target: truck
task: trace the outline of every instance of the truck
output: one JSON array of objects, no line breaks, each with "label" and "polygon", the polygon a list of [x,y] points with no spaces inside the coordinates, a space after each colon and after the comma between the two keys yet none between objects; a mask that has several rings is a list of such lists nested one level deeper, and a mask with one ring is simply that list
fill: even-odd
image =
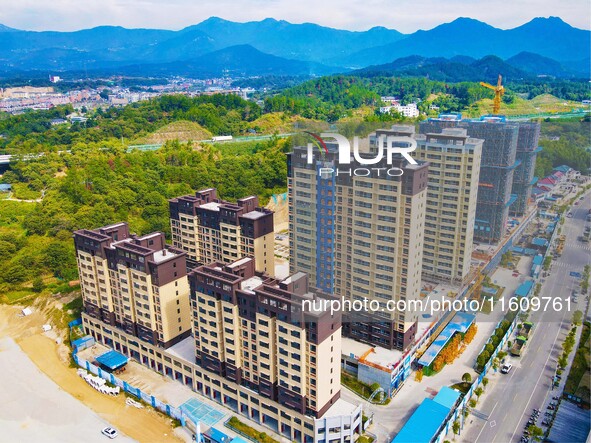
[{"label": "truck", "polygon": [[525,337],[526,339],[530,337],[529,336],[533,327],[533,323],[531,322],[524,322],[522,326],[519,331],[519,335]]},{"label": "truck", "polygon": [[215,142],[229,141],[233,140],[233,137],[230,135],[223,135],[221,136],[216,136],[212,137],[212,141]]},{"label": "truck", "polygon": [[510,352],[511,355],[516,356],[521,356],[523,349],[525,346],[527,341],[526,337],[522,336],[518,336],[515,341],[509,352]]}]

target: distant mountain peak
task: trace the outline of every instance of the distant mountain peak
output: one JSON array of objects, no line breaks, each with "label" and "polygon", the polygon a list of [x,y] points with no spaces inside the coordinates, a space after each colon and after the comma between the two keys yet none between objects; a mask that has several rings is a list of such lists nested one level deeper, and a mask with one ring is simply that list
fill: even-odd
[{"label": "distant mountain peak", "polygon": [[7,26],[3,24],[0,24],[0,32],[11,32],[18,31],[18,30]]},{"label": "distant mountain peak", "polygon": [[494,28],[494,27],[486,23],[476,19],[468,17],[459,17],[454,20],[450,22],[439,25],[437,28],[448,27],[457,27],[458,25],[464,27],[479,27]]},{"label": "distant mountain peak", "polygon": [[558,29],[562,29],[566,30],[571,29],[576,29],[567,23],[563,21],[560,17],[552,16],[547,17],[537,17],[515,29],[551,29],[553,30]]}]

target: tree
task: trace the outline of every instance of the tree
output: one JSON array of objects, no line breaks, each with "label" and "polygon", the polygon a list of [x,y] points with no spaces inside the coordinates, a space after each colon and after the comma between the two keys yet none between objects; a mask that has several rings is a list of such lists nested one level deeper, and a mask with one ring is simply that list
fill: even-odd
[{"label": "tree", "polygon": [[484,387],[485,389],[488,383],[489,383],[489,379],[486,377],[485,376],[482,380],[482,384]]},{"label": "tree", "polygon": [[462,375],[462,380],[467,383],[471,382],[472,378],[470,373],[467,372]]},{"label": "tree", "polygon": [[415,380],[420,383],[422,381],[423,377],[423,368],[419,368],[415,373]]},{"label": "tree", "polygon": [[[453,422],[452,429],[454,433],[454,436],[456,436],[459,434],[460,430],[460,424],[457,420]],[[455,440],[455,437],[454,438]]]},{"label": "tree", "polygon": [[478,398],[482,395],[483,391],[484,390],[480,387],[477,387],[474,391],[474,393]]},{"label": "tree", "polygon": [[574,312],[573,317],[573,323],[576,325],[580,325],[582,321],[583,315],[583,313],[579,310],[578,310]]},{"label": "tree", "polygon": [[489,351],[484,350],[477,358],[477,363],[480,368],[484,368],[490,357],[490,354],[487,352]]},{"label": "tree", "polygon": [[44,285],[43,280],[41,277],[42,276],[37,275],[33,280],[32,284],[32,288],[34,292],[39,293],[44,289]]},{"label": "tree", "polygon": [[472,341],[476,334],[478,328],[477,327],[475,323],[471,323],[473,324],[469,327],[464,336],[464,341],[467,345],[468,344]]},{"label": "tree", "polygon": [[439,372],[443,367],[445,363],[441,355],[438,355],[435,359],[432,364],[433,369],[435,372]]},{"label": "tree", "polygon": [[568,361],[567,356],[563,353],[559,358],[557,363],[560,368],[566,368],[567,364],[568,366]]},{"label": "tree", "polygon": [[530,425],[528,429],[530,434],[530,437],[535,441],[541,441],[544,435],[544,431],[541,428],[534,425]]},{"label": "tree", "polygon": [[472,409],[476,407],[477,403],[476,399],[470,399],[469,401],[469,405]]},{"label": "tree", "polygon": [[58,277],[63,277],[64,271],[68,268],[72,267],[76,264],[72,248],[61,242],[52,242],[44,251],[42,261],[44,265]]},{"label": "tree", "polygon": [[495,371],[497,371],[500,365],[500,361],[498,357],[495,357],[492,362],[492,366]]},{"label": "tree", "polygon": [[0,277],[7,283],[17,283],[25,281],[27,278],[27,269],[19,264],[15,264],[2,268],[4,269],[0,269]]}]

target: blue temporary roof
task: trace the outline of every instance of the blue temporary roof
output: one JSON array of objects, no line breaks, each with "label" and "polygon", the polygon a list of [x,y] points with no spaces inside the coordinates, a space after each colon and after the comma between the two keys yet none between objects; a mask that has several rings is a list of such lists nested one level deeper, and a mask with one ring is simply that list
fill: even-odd
[{"label": "blue temporary roof", "polygon": [[531,243],[535,246],[539,246],[544,247],[548,245],[548,241],[546,239],[538,237],[534,237],[536,238],[533,238]]},{"label": "blue temporary roof", "polygon": [[[518,196],[514,194],[511,194],[509,199],[505,206],[508,207],[510,206],[517,200]],[[518,165],[514,165],[515,167]]]},{"label": "blue temporary roof", "polygon": [[93,341],[94,341],[94,338],[92,336],[88,335],[83,337],[82,337],[72,341],[72,346],[76,347],[88,342]]},{"label": "blue temporary roof", "polygon": [[418,363],[424,366],[429,366],[446,344],[456,332],[464,333],[470,326],[476,316],[465,312],[457,312],[450,322],[428,348],[418,361]]},{"label": "blue temporary roof", "polygon": [[231,440],[232,443],[251,443],[249,442],[240,437],[236,437]]},{"label": "blue temporary roof", "polygon": [[216,428],[212,427],[207,431],[206,432],[207,435],[213,442],[218,443],[229,443],[231,440],[229,436],[224,433]]},{"label": "blue temporary roof", "polygon": [[569,172],[572,169],[569,166],[565,165],[561,165],[559,166],[554,168],[554,171],[559,171],[565,173]]},{"label": "blue temporary roof", "polygon": [[515,295],[522,297],[527,297],[530,292],[533,286],[534,281],[530,280],[527,280],[529,281],[526,281],[517,288],[515,292]]},{"label": "blue temporary roof", "polygon": [[450,412],[449,408],[431,399],[425,399],[419,406],[392,441],[391,443],[430,443],[433,438]]},{"label": "blue temporary roof", "polygon": [[123,366],[128,363],[128,358],[124,355],[114,350],[111,350],[97,357],[96,356],[96,361],[102,365],[112,370],[115,370]]},{"label": "blue temporary roof", "polygon": [[436,402],[446,407],[450,410],[454,407],[456,403],[460,396],[460,392],[446,386],[444,386],[433,399]]},{"label": "blue temporary roof", "polygon": [[533,258],[533,264],[536,265],[542,265],[543,263],[543,257],[540,253]]},{"label": "blue temporary roof", "polygon": [[499,291],[495,288],[485,286],[482,287],[482,292],[486,293],[487,294],[494,295]]}]

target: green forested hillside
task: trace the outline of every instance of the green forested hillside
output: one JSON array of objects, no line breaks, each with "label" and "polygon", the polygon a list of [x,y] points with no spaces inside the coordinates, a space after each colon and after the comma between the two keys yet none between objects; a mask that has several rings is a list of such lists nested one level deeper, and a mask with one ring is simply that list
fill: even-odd
[{"label": "green forested hillside", "polygon": [[285,192],[286,180],[285,153],[288,145],[286,140],[271,139],[265,142],[212,146],[196,149],[192,145],[169,141],[161,150],[150,152],[127,152],[120,146],[105,147],[102,143],[93,143],[73,149],[71,153],[50,153],[37,158],[17,162],[4,174],[3,181],[22,186],[36,197],[44,196],[40,203],[0,200],[0,293],[18,293],[23,288],[31,287],[31,281],[37,276],[73,279],[76,275],[73,245],[70,235],[74,229],[93,228],[121,220],[128,221],[133,232],[169,231],[167,199],[207,187],[217,187],[220,195],[230,200],[253,194],[266,198],[275,193]]},{"label": "green forested hillside", "polygon": [[213,134],[227,134],[238,135],[248,130],[249,123],[261,116],[261,108],[254,103],[244,100],[237,96],[216,94],[211,96],[202,96],[191,98],[181,95],[166,95],[153,100],[140,102],[119,108],[111,107],[104,110],[100,108],[88,114],[89,120],[84,123],[76,123],[72,125],[50,125],[53,118],[63,118],[73,110],[70,106],[60,107],[46,111],[28,112],[0,120],[0,151],[30,153],[66,150],[71,148],[82,147],[89,143],[107,142],[123,140],[129,142],[149,134],[169,123],[184,120],[197,123]]},{"label": "green forested hillside", "polygon": [[584,173],[591,171],[591,122],[587,119],[583,121],[558,121],[548,119],[542,123],[542,133],[539,145],[544,149],[538,156],[536,164],[536,176],[543,177],[549,174],[554,167],[564,164]]}]

